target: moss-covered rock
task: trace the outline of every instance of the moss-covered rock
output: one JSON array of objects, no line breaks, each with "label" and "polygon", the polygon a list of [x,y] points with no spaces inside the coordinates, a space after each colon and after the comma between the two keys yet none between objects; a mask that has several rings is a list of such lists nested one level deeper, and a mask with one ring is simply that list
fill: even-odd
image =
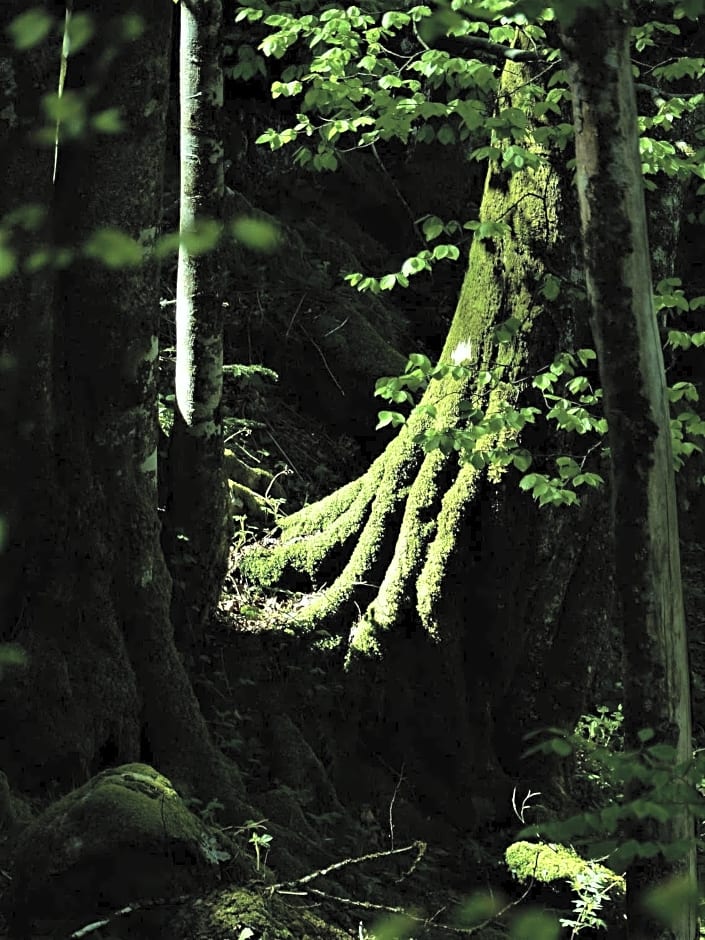
[{"label": "moss-covered rock", "polygon": [[170,940],[228,940],[239,937],[257,940],[344,940],[351,935],[324,921],[319,915],[306,907],[311,901],[304,898],[302,906],[297,906],[296,899],[290,896],[284,899],[239,889],[232,889],[210,895],[197,905],[180,907],[173,912],[168,925]]},{"label": "moss-covered rock", "polygon": [[104,771],[52,805],[28,826],[18,841],[14,861],[13,891],[8,903],[18,936],[27,935],[31,923],[40,920],[61,920],[108,912],[136,900],[197,890],[213,885],[220,873],[212,835],[187,807],[167,779],[149,766],[135,763]]},{"label": "moss-covered rock", "polygon": [[595,880],[599,880],[606,885],[613,885],[614,896],[623,896],[625,891],[624,878],[605,866],[593,861],[588,861],[582,858],[571,848],[558,844],[522,842],[510,844],[505,853],[506,863],[511,872],[518,881],[525,882],[531,879],[544,883],[561,882],[567,883],[572,889],[578,888],[582,877],[591,874]]}]

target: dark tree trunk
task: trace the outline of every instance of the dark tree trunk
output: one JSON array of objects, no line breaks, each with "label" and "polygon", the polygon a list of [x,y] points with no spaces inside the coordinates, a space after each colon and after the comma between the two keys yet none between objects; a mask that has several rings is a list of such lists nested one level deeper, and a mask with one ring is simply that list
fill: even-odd
[{"label": "dark tree trunk", "polygon": [[[109,108],[119,108],[124,128],[115,136],[96,133],[90,120],[77,138],[62,128],[55,196],[54,228],[59,247],[78,252],[70,266],[58,274],[52,317],[53,353],[42,379],[53,425],[47,464],[38,470],[44,488],[32,510],[37,526],[16,529],[31,571],[20,574],[9,624],[31,657],[28,670],[1,685],[3,737],[0,758],[12,780],[30,783],[79,782],[103,766],[143,756],[176,781],[236,808],[242,791],[237,773],[213,747],[174,641],[170,615],[171,583],[161,549],[156,495],[157,441],[155,370],[158,350],[158,267],[151,255],[160,215],[165,110],[168,90],[171,8],[160,1],[105,0],[85,6],[95,25],[95,37],[69,60],[65,94],[75,94],[91,115]],[[110,234],[99,232],[115,228],[136,241],[144,258],[125,266]],[[138,13],[145,27],[137,39],[127,35],[128,15]],[[35,329],[25,316],[12,340],[21,347],[24,329]]]},{"label": "dark tree trunk", "polygon": [[[653,302],[651,265],[638,140],[637,116],[630,58],[628,4],[622,4],[596,18],[593,11],[579,13],[567,36],[576,131],[577,184],[581,211],[587,285],[609,430],[617,585],[624,641],[625,724],[628,746],[639,749],[641,729],[652,729],[656,743],[673,745],[678,763],[686,765],[692,757],[690,678],[681,581],[678,527],[669,410],[661,345]],[[628,936],[640,939],[693,940],[697,932],[694,899],[668,929],[650,914],[643,901],[649,890],[672,875],[686,873],[695,888],[694,820],[688,803],[674,810],[668,821],[638,820],[630,826],[630,836],[640,842],[674,843],[691,840],[691,848],[674,863],[663,856],[636,859],[627,870]]]},{"label": "dark tree trunk", "polygon": [[[29,271],[27,259],[47,245],[52,198],[53,146],[38,142],[34,134],[45,121],[40,105],[41,96],[55,92],[58,86],[61,44],[58,38],[25,51],[17,50],[4,28],[0,34],[0,163],[4,169],[5,184],[0,188],[0,213],[4,247],[14,253],[15,270],[2,280],[2,313],[0,317],[0,420],[4,444],[0,451],[0,625],[4,639],[16,639],[23,626],[24,591],[37,589],[37,548],[46,540],[44,523],[35,510],[46,498],[47,479],[51,477],[54,424],[51,409],[53,344],[53,277],[46,265]],[[7,25],[27,10],[24,0],[13,0],[4,9]]]}]

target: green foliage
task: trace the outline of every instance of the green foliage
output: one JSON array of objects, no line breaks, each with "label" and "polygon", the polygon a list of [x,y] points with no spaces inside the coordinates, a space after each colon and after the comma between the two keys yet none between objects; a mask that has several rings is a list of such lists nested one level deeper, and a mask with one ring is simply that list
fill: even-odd
[{"label": "green foliage", "polygon": [[375,922],[369,933],[361,930],[359,935],[366,940],[412,940],[412,936],[414,928],[414,923],[411,918],[403,914],[392,914],[384,917]]},{"label": "green foliage", "polygon": [[279,246],[281,237],[279,229],[272,221],[250,216],[240,216],[233,220],[231,227],[232,234],[238,242],[251,250],[264,253],[271,253]]},{"label": "green foliage", "polygon": [[254,848],[256,860],[256,870],[259,871],[262,866],[266,864],[266,861],[273,838],[274,837],[265,831],[261,832],[256,830],[264,828],[264,824],[252,821],[248,821],[244,825],[253,830],[250,835],[249,842]]},{"label": "green foliage", "polygon": [[[251,30],[239,48],[233,74],[243,79],[267,72],[262,56],[280,61],[295,45],[297,64],[284,66],[272,84],[272,95],[297,99],[296,120],[289,127],[264,131],[256,141],[275,149],[295,143],[294,162],[316,171],[335,171],[344,152],[395,139],[410,147],[415,144],[464,145],[470,159],[494,161],[508,172],[524,172],[544,162],[546,146],[565,148],[573,136],[567,109],[569,98],[566,72],[558,67],[559,52],[549,44],[544,26],[558,20],[567,26],[582,5],[595,10],[611,0],[562,0],[550,5],[537,0],[466,0],[438,9],[426,4],[407,5],[399,10],[377,5],[319,8],[312,4],[260,3],[238,9],[236,21],[262,30],[257,52],[251,44]],[[658,173],[703,176],[703,148],[673,142],[676,126],[703,106],[704,94],[682,94],[677,83],[686,78],[697,83],[705,72],[705,58],[683,56],[668,60],[648,72],[647,81],[657,83],[654,109],[640,119],[642,164],[647,186]],[[360,291],[380,292],[408,286],[410,276],[430,271],[439,260],[457,260],[462,253],[456,237],[465,229],[482,239],[501,239],[508,229],[502,219],[443,224],[436,216],[428,216],[422,227],[425,239],[432,241],[444,233],[456,239],[406,259],[396,271],[374,274],[350,271],[345,279]],[[546,62],[546,86],[537,82],[524,85],[510,104],[496,96],[502,64],[528,48],[537,60]],[[632,31],[637,53],[656,45],[661,34],[671,39],[680,35],[679,19],[695,16],[701,0],[659,3],[672,20],[639,22]],[[556,298],[560,284],[549,276],[543,289],[548,300]],[[308,60],[302,61],[302,48],[308,48]],[[455,45],[437,48],[449,39]]]},{"label": "green foliage", "polygon": [[23,647],[15,643],[0,643],[0,679],[2,679],[6,671],[14,669],[20,669],[25,667],[28,662],[28,656]]},{"label": "green foliage", "polygon": [[84,252],[87,257],[100,262],[107,267],[112,269],[138,266],[142,263],[144,251],[140,243],[120,230],[111,228],[98,229],[91,235],[84,245]]},{"label": "green foliage", "polygon": [[623,878],[601,864],[580,858],[574,849],[559,844],[518,842],[509,846],[505,853],[506,864],[516,879],[523,883],[534,880],[547,883],[566,882],[574,893],[572,915],[559,918],[560,925],[571,929],[572,939],[585,929],[599,929],[607,926],[601,915],[607,903],[619,896],[624,896],[625,887]]},{"label": "green foliage", "polygon": [[[606,432],[606,420],[590,411],[601,399],[601,389],[594,390],[585,376],[575,374],[578,364],[586,365],[596,356],[593,350],[581,349],[573,353],[561,353],[545,371],[534,377],[530,385],[540,391],[544,402],[544,411],[532,405],[516,408],[504,397],[491,396],[492,391],[501,391],[503,382],[500,368],[476,372],[470,364],[470,350],[457,349],[454,363],[440,363],[434,366],[426,355],[412,354],[409,358],[404,374],[397,377],[383,377],[376,382],[375,395],[398,405],[410,405],[413,413],[424,415],[430,423],[415,435],[415,441],[427,452],[438,449],[447,454],[457,452],[460,461],[497,474],[512,466],[524,475],[534,461],[531,453],[518,443],[519,434],[529,424],[534,424],[539,416],[565,431],[602,438]],[[596,444],[592,444],[580,459],[563,455],[554,459],[555,473],[531,472],[518,482],[521,489],[531,493],[540,504],[577,504],[579,497],[576,491],[580,486],[598,487],[604,482],[600,475],[585,465]],[[423,403],[415,405],[415,395],[426,390],[429,382],[450,379],[471,386],[474,379],[486,398],[461,403],[458,422],[440,421],[435,405]],[[499,347],[512,343],[520,328],[519,320],[510,317],[495,329],[494,340]],[[401,411],[386,410],[379,413],[378,427],[403,425],[407,420]],[[563,383],[563,391],[575,397],[567,398],[557,392],[557,383]]]},{"label": "green foliage", "polygon": [[509,936],[511,940],[558,940],[561,931],[558,919],[546,912],[537,908],[528,908],[519,911],[512,921]]},{"label": "green foliage", "polygon": [[[644,899],[645,906],[654,917],[668,927],[675,927],[680,919],[683,909],[687,906],[698,902],[698,886],[688,877],[684,875],[674,877],[652,889]],[[702,937],[702,926],[700,935]]]},{"label": "green foliage", "polygon": [[44,41],[56,25],[56,20],[44,8],[36,7],[28,10],[14,19],[7,27],[7,32],[16,48],[20,51],[28,50]]},{"label": "green foliage", "polygon": [[673,746],[656,741],[652,729],[644,729],[639,734],[639,749],[617,751],[603,744],[593,745],[578,734],[567,734],[557,729],[549,729],[544,740],[530,749],[529,753],[555,754],[564,757],[587,748],[594,766],[599,766],[604,780],[604,803],[564,820],[526,826],[519,837],[536,836],[581,847],[590,859],[605,859],[614,871],[623,871],[637,858],[651,858],[660,855],[670,862],[684,857],[694,843],[692,839],[681,839],[671,843],[653,840],[622,839],[621,830],[626,822],[641,821],[662,824],[678,818],[687,806],[697,819],[703,815],[703,800],[698,790],[705,775],[705,761],[701,755],[686,761],[679,760]]},{"label": "green foliage", "polygon": [[[522,384],[523,390],[533,389],[540,393],[543,408],[530,405],[515,408],[503,393],[502,367],[480,370],[472,366],[471,349],[457,348],[453,362],[433,364],[425,355],[411,354],[402,376],[379,378],[374,394],[397,406],[409,406],[412,414],[425,415],[429,424],[415,435],[415,440],[427,453],[437,449],[446,455],[456,451],[461,462],[469,462],[478,469],[486,468],[495,476],[512,466],[523,475],[517,485],[542,505],[577,505],[580,487],[599,488],[605,481],[590,461],[596,451],[606,456],[607,423],[602,413],[602,389],[593,385],[590,375],[581,370],[594,370],[597,355],[591,347],[560,352],[548,366]],[[667,390],[672,405],[671,434],[674,468],[680,470],[689,456],[702,452],[705,422],[694,408],[700,398],[694,383],[676,380]],[[522,429],[540,419],[559,432],[586,438],[587,443],[580,454],[563,454],[544,461],[545,467],[529,470],[535,462],[533,455],[518,442]],[[475,390],[475,398],[461,403],[457,420],[441,422],[436,406],[416,400],[427,389],[430,382],[451,379]],[[705,308],[705,296],[687,301],[676,277],[657,284],[655,308],[663,317],[677,312],[690,313]],[[705,345],[705,331],[667,330],[668,346],[683,349]],[[511,317],[494,328],[493,342],[500,349],[513,343],[522,325]],[[403,426],[408,419],[401,410],[380,410],[376,429]],[[438,217],[428,216],[423,223],[428,238],[438,237],[446,227]],[[560,288],[559,280],[548,275],[542,289],[549,300],[555,297]],[[363,275],[349,276],[352,283]]]}]

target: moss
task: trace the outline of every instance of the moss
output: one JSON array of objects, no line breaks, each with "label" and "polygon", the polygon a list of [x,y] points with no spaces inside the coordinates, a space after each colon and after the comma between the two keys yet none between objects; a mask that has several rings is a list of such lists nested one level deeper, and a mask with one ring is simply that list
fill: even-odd
[{"label": "moss", "polygon": [[290,571],[306,573],[312,581],[321,562],[337,547],[342,546],[349,537],[361,528],[366,512],[374,494],[375,476],[372,470],[367,474],[321,501],[294,514],[281,522],[282,540],[274,547],[257,547],[243,555],[240,561],[240,572],[248,579],[264,587],[270,587],[283,581]]},{"label": "moss", "polygon": [[509,846],[505,853],[506,864],[516,879],[522,883],[532,879],[549,884],[553,882],[567,882],[573,890],[579,888],[579,877],[587,874],[607,885],[612,884],[616,895],[623,895],[625,891],[624,878],[598,862],[587,861],[581,858],[573,849],[557,844],[518,842]]},{"label": "moss", "polygon": [[166,778],[145,764],[128,764],[101,773],[48,808],[22,834],[16,850],[12,905],[16,916],[57,917],[79,911],[93,912],[100,904],[115,908],[132,900],[207,885],[217,874],[208,836],[200,820],[191,813]]},{"label": "moss", "polygon": [[228,940],[233,937],[274,938],[278,940],[343,940],[350,935],[325,922],[320,916],[304,908],[298,908],[290,901],[286,904],[276,897],[264,897],[254,892],[241,889],[231,889],[208,899],[198,906],[186,911],[179,911],[169,924],[169,936],[177,939],[187,937],[191,940]]},{"label": "moss", "polygon": [[227,477],[231,480],[248,488],[261,496],[272,497],[276,499],[283,499],[285,495],[283,488],[274,475],[262,469],[249,466],[237,457],[232,450],[225,448],[224,453],[224,465]]},{"label": "moss", "polygon": [[228,482],[232,511],[235,516],[245,515],[249,523],[264,526],[273,522],[276,503],[264,497],[247,486],[229,478]]}]

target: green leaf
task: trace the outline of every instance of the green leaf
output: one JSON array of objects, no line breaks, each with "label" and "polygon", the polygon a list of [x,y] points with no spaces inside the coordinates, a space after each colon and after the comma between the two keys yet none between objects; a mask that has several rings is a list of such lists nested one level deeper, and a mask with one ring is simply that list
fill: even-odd
[{"label": "green leaf", "polygon": [[589,388],[589,382],[585,376],[576,376],[567,383],[567,389],[572,394],[578,394],[587,391]]},{"label": "green leaf", "polygon": [[21,51],[27,50],[39,44],[47,37],[55,22],[53,17],[44,9],[37,7],[26,11],[13,19],[7,27],[7,31],[15,47]]},{"label": "green leaf", "polygon": [[390,290],[394,288],[397,282],[396,274],[389,274],[382,277],[379,282],[381,290]]},{"label": "green leaf", "polygon": [[107,267],[113,269],[138,266],[142,263],[144,252],[142,245],[125,233],[117,229],[111,228],[104,228],[98,230],[91,235],[84,245],[83,250],[85,256],[101,262]]},{"label": "green leaf", "polygon": [[539,479],[539,475],[534,473],[526,476],[521,479],[519,483],[519,488],[524,491],[531,490]]},{"label": "green leaf", "polygon": [[554,738],[549,743],[551,749],[557,756],[566,757],[573,753],[573,747],[568,741],[562,738]]},{"label": "green leaf", "polygon": [[207,253],[215,248],[222,233],[223,226],[217,219],[198,218],[193,221],[189,227],[180,232],[180,246],[191,255],[196,256]]},{"label": "green leaf", "polygon": [[541,292],[546,299],[550,301],[554,301],[559,296],[561,283],[559,278],[551,274],[549,274],[545,277]]},{"label": "green leaf", "polygon": [[423,223],[422,228],[424,236],[428,242],[438,237],[444,230],[444,226],[442,220],[436,216],[429,216]]},{"label": "green leaf", "polygon": [[597,359],[596,352],[592,349],[586,348],[576,350],[576,355],[583,367],[587,368],[589,361]]},{"label": "green leaf", "polygon": [[28,661],[28,656],[26,650],[16,643],[0,643],[0,670],[5,667],[10,666],[24,666]]},{"label": "green leaf", "polygon": [[457,260],[460,254],[460,252],[457,246],[450,244],[443,244],[435,246],[433,253],[433,258],[436,260],[448,259],[453,260]]},{"label": "green leaf", "polygon": [[429,267],[428,262],[418,255],[405,260],[402,266],[401,273],[405,276],[413,275]]},{"label": "green leaf", "polygon": [[124,125],[118,108],[108,108],[92,116],[90,123],[93,129],[99,133],[112,134],[118,133],[124,130]]},{"label": "green leaf", "polygon": [[94,34],[95,28],[92,16],[88,13],[74,12],[67,20],[67,28],[68,54],[73,55],[89,42]]},{"label": "green leaf", "polygon": [[281,234],[277,225],[271,221],[265,219],[249,216],[241,216],[234,219],[231,224],[231,233],[238,242],[251,250],[264,253],[270,253],[276,250],[281,240]]},{"label": "green leaf", "polygon": [[509,935],[510,940],[558,940],[561,929],[557,918],[541,910],[532,908],[519,912],[513,919]]},{"label": "green leaf", "polygon": [[375,430],[388,426],[396,427],[404,424],[406,420],[404,416],[401,413],[388,411],[381,411],[378,415],[378,421]]},{"label": "green leaf", "polygon": [[378,921],[371,927],[369,936],[375,938],[375,940],[410,940],[414,931],[414,923],[408,915],[400,914],[386,915],[383,919]]},{"label": "green leaf", "polygon": [[437,131],[437,138],[440,143],[444,145],[449,145],[455,143],[456,137],[455,131],[451,125],[445,122]]},{"label": "green leaf", "polygon": [[648,753],[658,761],[666,763],[673,763],[676,759],[676,749],[670,745],[662,743],[658,744],[655,744],[648,747]]},{"label": "green leaf", "polygon": [[8,247],[6,245],[0,244],[0,279],[6,278],[12,274],[16,268],[17,260],[15,253]]},{"label": "green leaf", "polygon": [[576,461],[570,457],[558,457],[556,461],[560,478],[566,480],[574,478],[579,472],[580,468]]},{"label": "green leaf", "polygon": [[525,472],[530,466],[532,462],[532,455],[526,450],[520,450],[513,452],[512,459],[513,463],[516,469],[521,472]]},{"label": "green leaf", "polygon": [[542,391],[546,391],[552,387],[557,377],[550,372],[545,372],[536,376],[532,381],[532,386]]},{"label": "green leaf", "polygon": [[432,372],[433,366],[429,357],[424,354],[418,353],[412,353],[409,356],[405,371],[410,372],[413,370],[420,369],[424,375],[428,375]]}]

